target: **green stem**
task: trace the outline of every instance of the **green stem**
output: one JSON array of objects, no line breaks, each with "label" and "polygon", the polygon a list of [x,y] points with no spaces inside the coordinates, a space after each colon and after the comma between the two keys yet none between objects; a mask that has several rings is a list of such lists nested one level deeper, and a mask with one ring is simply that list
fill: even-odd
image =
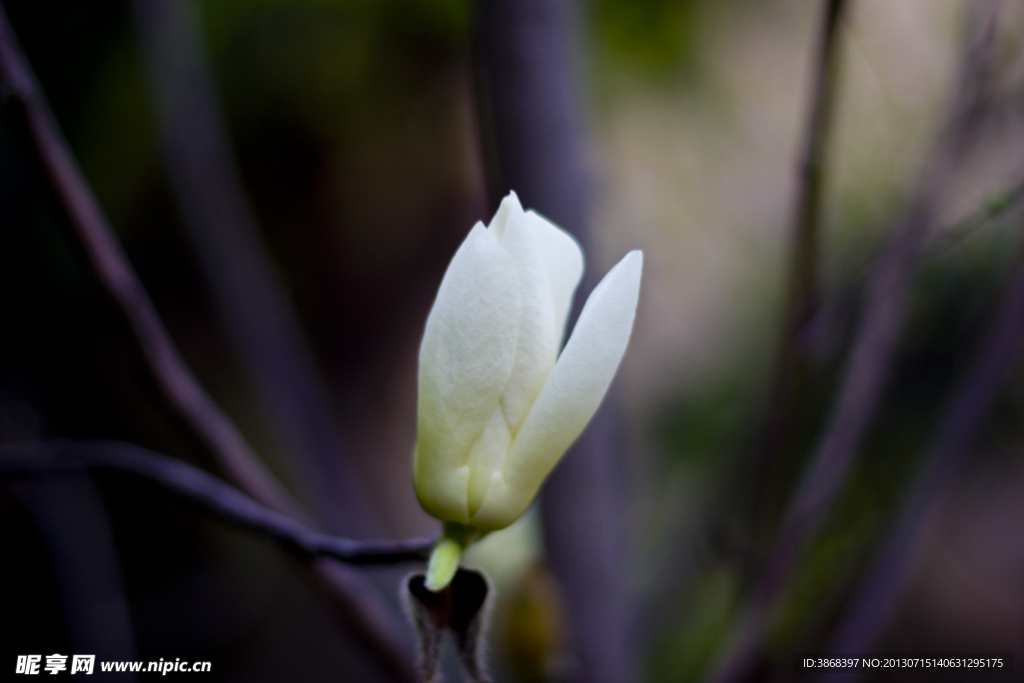
[{"label": "green stem", "polygon": [[472,528],[458,523],[450,522],[445,522],[442,537],[432,552],[427,569],[426,580],[426,586],[430,591],[439,592],[449,585],[458,569],[461,557],[474,532]]}]

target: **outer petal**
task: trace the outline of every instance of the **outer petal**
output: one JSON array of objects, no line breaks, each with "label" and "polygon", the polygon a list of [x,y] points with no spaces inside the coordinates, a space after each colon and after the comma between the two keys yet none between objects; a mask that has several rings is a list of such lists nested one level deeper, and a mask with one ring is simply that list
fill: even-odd
[{"label": "outer petal", "polygon": [[482,530],[501,528],[509,524],[524,512],[543,480],[590,420],[608,388],[626,348],[632,329],[638,297],[642,264],[642,252],[632,251],[609,272],[588,299],[578,322],[549,379],[512,443],[503,473],[495,473],[482,506],[472,518],[472,524]]},{"label": "outer petal", "polygon": [[483,432],[511,375],[517,346],[517,328],[521,313],[519,277],[514,262],[493,234],[478,223],[457,251],[445,275],[427,321],[419,356],[419,397],[416,454],[414,460],[414,477],[420,502],[428,513],[442,520],[468,522],[467,492],[469,475],[467,461],[471,448]]},{"label": "outer petal", "polygon": [[531,210],[525,213],[528,226],[540,250],[545,263],[550,285],[555,318],[555,326],[559,339],[559,345],[564,334],[567,318],[571,308],[573,296],[582,276],[584,268],[583,254],[576,240],[568,233],[538,214]]},{"label": "outer petal", "polygon": [[554,366],[558,353],[560,334],[556,329],[554,310],[546,264],[526,217],[514,195],[510,194],[513,204],[507,218],[501,243],[515,263],[519,277],[522,313],[519,325],[518,343],[513,371],[501,400],[505,416],[513,437],[540,393]]}]

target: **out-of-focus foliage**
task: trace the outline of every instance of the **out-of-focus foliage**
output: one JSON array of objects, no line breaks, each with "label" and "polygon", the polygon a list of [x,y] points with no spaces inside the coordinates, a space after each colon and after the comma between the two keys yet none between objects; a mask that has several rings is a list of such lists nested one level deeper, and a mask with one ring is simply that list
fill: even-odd
[{"label": "out-of-focus foliage", "polygon": [[[1018,262],[1020,210],[1014,210],[956,246],[929,253],[915,282],[905,335],[873,427],[841,497],[806,556],[771,633],[774,671],[787,671],[793,652],[816,652],[825,645],[824,639],[915,479],[925,447],[954,382],[962,373],[994,309],[1012,267]],[[757,532],[764,519],[749,519],[753,464],[747,457],[757,435],[760,392],[738,388],[734,371],[728,370],[707,382],[705,391],[670,404],[660,423],[667,471],[685,465],[685,484],[675,486],[677,495],[691,495],[708,485],[716,492],[704,499],[695,524],[667,527],[692,554],[672,553],[655,590],[657,603],[674,594],[671,605],[660,604],[667,626],[653,651],[650,673],[653,680],[698,680],[705,674],[734,628],[751,566],[759,551]],[[981,469],[1003,467],[1020,446],[1020,387],[1012,380],[1004,390],[980,440]],[[823,411],[817,406],[808,422],[780,485],[790,492],[808,456],[807,450],[822,427]],[[819,396],[827,398],[835,388],[837,365],[825,358],[815,369],[829,378]],[[752,385],[763,379],[756,371],[744,375]],[[852,318],[857,313],[855,306],[843,314]],[[915,647],[909,638],[900,647]],[[848,327],[852,321],[832,323]]]},{"label": "out-of-focus foliage", "polygon": [[593,49],[599,56],[601,66],[610,69],[630,68],[634,71],[667,78],[692,68],[699,55],[698,49],[701,29],[701,12],[706,4],[703,0],[593,0],[587,7],[593,33]]},{"label": "out-of-focus foliage", "polygon": [[[618,65],[638,73],[640,64],[700,64],[699,80],[682,70],[659,70],[660,90],[602,88],[610,72],[595,70],[603,108],[596,122],[607,193],[600,218],[612,246],[625,243],[612,226],[624,222],[668,251],[653,252],[667,283],[663,299],[657,281],[647,291],[649,336],[639,335],[646,351],[634,356],[637,399],[661,384],[664,397],[648,419],[654,430],[636,439],[658,456],[642,471],[641,538],[648,562],[637,569],[647,593],[643,617],[654,638],[647,670],[652,680],[699,680],[706,676],[734,632],[768,542],[824,427],[859,314],[866,276],[901,213],[936,131],[963,27],[962,3],[895,7],[867,1],[853,4],[840,29],[842,52],[837,120],[828,156],[822,308],[808,332],[813,365],[792,442],[766,484],[757,461],[777,332],[784,252],[772,251],[786,239],[790,214],[818,5],[780,2],[754,7],[738,3],[692,12],[688,29],[668,31],[681,43],[697,35],[695,52],[664,50],[657,61],[637,46],[663,48],[659,33],[671,20],[643,33],[627,20],[616,29],[637,32],[633,52]],[[917,477],[937,419],[989,323],[1019,254],[1020,137],[998,122],[987,125],[984,141],[961,170],[956,191],[940,199],[938,233],[930,241],[914,283],[899,349],[880,405],[839,500],[800,564],[796,581],[770,630],[768,658],[758,672],[787,679],[793,652],[819,652]],[[978,444],[972,471],[981,481],[1012,466],[1019,441],[1019,386],[1009,377]],[[927,649],[929,643],[973,643],[969,629],[949,615],[921,628],[910,610],[898,618],[879,650]],[[630,51],[597,11],[594,36],[599,60]],[[1020,17],[1010,13],[1001,27],[999,42],[1011,53]],[[1012,562],[1015,549],[969,561]],[[670,358],[685,359],[674,376]],[[896,40],[897,26],[914,27]],[[790,124],[776,120],[783,108]]]}]

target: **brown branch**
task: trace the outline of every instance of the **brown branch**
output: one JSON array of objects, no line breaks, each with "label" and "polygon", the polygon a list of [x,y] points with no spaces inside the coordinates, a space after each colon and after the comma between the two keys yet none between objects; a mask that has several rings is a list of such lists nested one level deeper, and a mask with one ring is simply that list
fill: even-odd
[{"label": "brown branch", "polygon": [[[207,394],[180,355],[114,235],[58,125],[31,68],[20,49],[5,12],[0,5],[0,83],[4,99],[19,107],[40,159],[97,279],[127,320],[154,377],[166,399],[231,480],[265,506],[298,519],[309,519],[305,511],[255,454],[236,427]],[[347,567],[317,562],[317,570],[327,588],[369,646],[375,650],[397,680],[416,680],[405,637],[380,601],[361,591],[362,580]]]},{"label": "brown branch", "polygon": [[976,121],[983,103],[983,85],[991,63],[996,14],[993,0],[977,0],[974,4],[974,29],[961,63],[957,83],[940,139],[929,160],[907,212],[897,227],[889,247],[876,264],[868,283],[865,309],[846,364],[840,389],[824,432],[788,510],[727,655],[713,677],[720,683],[746,680],[760,655],[769,620],[785,588],[790,585],[800,555],[828,512],[851,465],[879,398],[898,339],[905,301],[922,245],[934,222],[936,203],[948,187],[953,171],[974,138]]},{"label": "brown branch", "polygon": [[775,517],[777,504],[773,497],[780,486],[779,478],[781,461],[790,448],[796,418],[802,404],[807,372],[807,329],[819,306],[819,255],[822,227],[822,204],[825,181],[827,143],[832,122],[838,82],[839,42],[837,38],[838,26],[849,4],[845,0],[825,0],[815,60],[815,70],[799,168],[799,186],[792,230],[789,281],[778,353],[767,404],[768,413],[758,446],[759,452],[755,466],[759,468],[753,500],[753,520],[771,520]]},{"label": "brown branch", "polygon": [[0,475],[41,473],[86,468],[103,468],[126,472],[143,477],[171,493],[197,504],[205,510],[233,524],[268,535],[292,550],[310,557],[323,556],[354,565],[375,565],[425,561],[437,539],[433,536],[400,541],[382,540],[353,540],[319,532],[293,518],[262,505],[237,489],[198,468],[183,462],[128,443],[105,441],[75,441],[59,440],[27,442],[0,447]]}]

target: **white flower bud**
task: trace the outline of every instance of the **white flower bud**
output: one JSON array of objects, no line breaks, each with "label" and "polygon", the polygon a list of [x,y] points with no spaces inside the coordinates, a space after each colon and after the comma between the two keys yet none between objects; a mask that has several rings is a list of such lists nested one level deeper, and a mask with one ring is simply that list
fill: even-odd
[{"label": "white flower bud", "polygon": [[435,518],[485,532],[508,526],[523,514],[548,474],[593,416],[610,384],[626,348],[632,330],[640,285],[642,253],[631,251],[605,277],[592,293],[562,353],[558,354],[572,298],[583,272],[583,256],[574,238],[532,211],[524,212],[514,192],[504,199],[490,226],[475,225],[450,263],[427,321],[419,357],[419,401],[414,476],[418,497],[425,510]]}]

